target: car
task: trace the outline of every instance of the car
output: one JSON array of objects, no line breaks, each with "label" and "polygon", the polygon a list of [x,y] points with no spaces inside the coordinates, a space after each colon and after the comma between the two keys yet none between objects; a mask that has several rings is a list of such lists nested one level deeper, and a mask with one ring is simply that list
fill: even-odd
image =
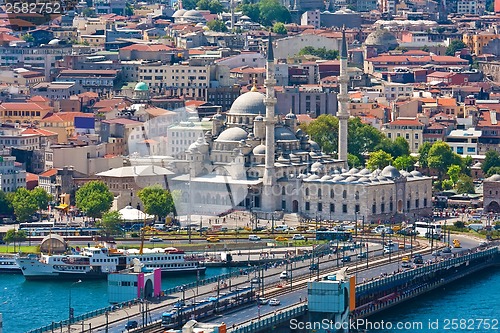
[{"label": "car", "polygon": [[284,242],[288,241],[288,238],[281,236],[279,236],[275,238],[275,241],[280,242]]},{"label": "car", "polygon": [[126,325],[125,328],[127,330],[138,328],[138,322],[134,320],[129,320]]},{"label": "car", "polygon": [[393,252],[393,251],[392,247],[384,247],[383,252],[383,254],[389,254]]},{"label": "car", "polygon": [[368,256],[367,252],[361,252],[363,253],[359,253],[357,256],[358,259],[362,259],[367,258],[367,254]]},{"label": "car", "polygon": [[349,256],[344,256],[341,261],[344,262],[350,262],[351,261],[351,257]]},{"label": "car", "polygon": [[422,255],[418,254],[413,257],[413,263],[417,265],[422,265],[424,263]]},{"label": "car", "polygon": [[460,248],[461,246],[461,244],[459,240],[457,239],[453,239],[452,244],[453,242],[453,247],[456,248]]},{"label": "car", "polygon": [[206,237],[206,241],[214,243],[215,242],[219,242],[220,240],[219,238],[212,236],[207,238]]},{"label": "car", "polygon": [[452,252],[451,248],[447,246],[448,247],[445,247],[442,251],[442,253],[451,253]]},{"label": "car", "polygon": [[402,243],[400,243],[398,247],[399,249],[403,249],[404,250],[405,249],[405,245]]},{"label": "car", "polygon": [[248,238],[249,241],[260,241],[261,239],[262,238],[257,235],[249,235]]},{"label": "car", "polygon": [[255,277],[251,279],[251,284],[259,284],[261,282],[260,278],[256,277]]},{"label": "car", "polygon": [[479,247],[484,247],[488,246],[488,242],[483,241],[483,243],[482,241],[479,245]]},{"label": "car", "polygon": [[148,240],[151,242],[163,242],[163,239],[159,237],[152,237]]},{"label": "car", "polygon": [[270,300],[269,303],[270,306],[276,306],[280,305],[280,301],[278,299],[274,298]]},{"label": "car", "polygon": [[262,297],[258,299],[258,304],[261,305],[265,305],[269,303],[269,299]]},{"label": "car", "polygon": [[287,279],[289,278],[289,274],[288,271],[282,271],[284,272],[280,273],[280,279]]},{"label": "car", "polygon": [[432,252],[432,256],[437,257],[437,256],[441,256],[441,251],[439,250],[434,251]]},{"label": "car", "polygon": [[299,234],[294,234],[292,238],[292,240],[305,240],[305,237],[303,235]]}]

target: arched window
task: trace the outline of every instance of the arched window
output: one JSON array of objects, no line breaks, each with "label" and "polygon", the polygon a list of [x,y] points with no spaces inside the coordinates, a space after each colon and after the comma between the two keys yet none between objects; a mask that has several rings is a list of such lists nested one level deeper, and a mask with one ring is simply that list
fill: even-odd
[{"label": "arched window", "polygon": [[285,195],[286,194],[286,190],[284,186],[282,189],[282,195]]},{"label": "arched window", "polygon": [[332,188],[330,191],[330,198],[333,199],[334,197],[334,191]]},{"label": "arched window", "polygon": [[347,192],[345,189],[343,192],[343,198],[346,199],[347,197]]},{"label": "arched window", "polygon": [[317,194],[320,199],[322,196],[322,190],[320,189],[319,188],[317,193],[319,194]]},{"label": "arched window", "polygon": [[308,196],[309,196],[309,190],[307,187],[305,190],[305,195]]},{"label": "arched window", "polygon": [[355,199],[358,200],[359,200],[359,191],[356,191],[355,194]]}]

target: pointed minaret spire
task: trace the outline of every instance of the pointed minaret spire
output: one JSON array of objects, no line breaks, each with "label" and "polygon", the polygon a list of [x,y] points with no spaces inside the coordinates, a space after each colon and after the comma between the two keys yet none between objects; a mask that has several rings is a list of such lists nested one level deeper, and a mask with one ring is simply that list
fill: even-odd
[{"label": "pointed minaret spire", "polygon": [[349,78],[347,70],[348,64],[348,55],[347,44],[345,34],[345,25],[342,29],[342,38],[340,58],[340,74],[339,79],[340,87],[338,97],[339,108],[337,115],[339,122],[338,154],[338,159],[344,162],[344,163],[347,168],[348,146],[348,120],[350,116],[348,106],[349,99],[348,92],[348,88]]},{"label": "pointed minaret spire", "polygon": [[270,32],[269,34],[268,40],[267,53],[267,62],[273,62],[274,64],[274,55],[272,41],[272,37]]}]

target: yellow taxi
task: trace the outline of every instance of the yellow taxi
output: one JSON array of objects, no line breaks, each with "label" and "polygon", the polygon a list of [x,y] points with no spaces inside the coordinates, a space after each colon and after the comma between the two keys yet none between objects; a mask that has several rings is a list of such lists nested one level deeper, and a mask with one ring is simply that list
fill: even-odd
[{"label": "yellow taxi", "polygon": [[454,239],[453,242],[453,247],[456,248],[460,248],[461,246],[461,244],[459,240],[458,239]]},{"label": "yellow taxi", "polygon": [[279,236],[275,238],[275,241],[280,242],[284,242],[288,241],[288,238],[281,236]]},{"label": "yellow taxi", "polygon": [[209,237],[205,239],[209,242],[216,243],[214,242],[219,242],[220,240],[219,238],[215,237],[211,236],[213,237]]}]

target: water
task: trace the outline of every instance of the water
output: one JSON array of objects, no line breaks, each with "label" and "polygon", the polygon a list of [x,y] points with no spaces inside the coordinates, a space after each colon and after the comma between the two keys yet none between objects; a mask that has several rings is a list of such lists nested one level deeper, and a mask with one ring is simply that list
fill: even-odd
[{"label": "water", "polygon": [[[369,332],[385,333],[394,332],[409,332],[422,333],[461,332],[500,332],[500,326],[500,279],[500,268],[491,268],[473,274],[454,283],[438,289],[395,307],[370,318],[369,321],[373,323],[379,323],[383,320],[393,325],[391,330],[386,325],[384,329],[369,330]],[[408,325],[397,328],[398,323]],[[485,323],[490,323],[489,329]]]},{"label": "water", "polygon": [[[68,318],[69,292],[72,282],[52,281],[26,281],[22,275],[0,274],[0,311],[3,315],[3,333],[20,333],[49,324],[53,321],[57,322]],[[85,281],[71,286],[71,303],[76,315],[108,306],[107,293],[107,281]],[[188,283],[196,280],[196,274],[176,277],[167,277],[162,280],[162,290]],[[230,272],[227,268],[206,268],[205,278]]]}]

